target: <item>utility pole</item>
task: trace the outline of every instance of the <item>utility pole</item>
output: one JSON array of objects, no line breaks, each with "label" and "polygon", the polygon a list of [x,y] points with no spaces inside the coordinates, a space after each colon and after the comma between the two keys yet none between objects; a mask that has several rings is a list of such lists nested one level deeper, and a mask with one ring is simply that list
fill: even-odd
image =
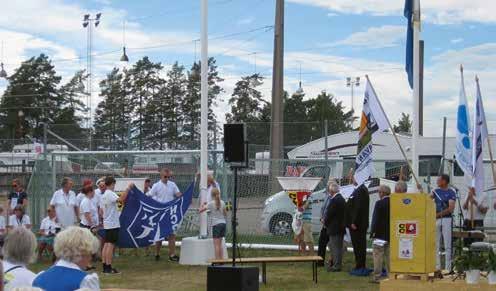
[{"label": "utility pole", "polygon": [[284,154],[283,149],[283,83],[283,72],[284,68],[283,64],[284,58],[284,0],[276,0],[275,30],[274,39],[273,73],[272,84],[272,97],[271,120],[270,151],[272,184],[271,189],[275,192],[279,187],[278,181],[274,178],[279,174],[280,167],[279,164],[279,160],[283,158]]}]

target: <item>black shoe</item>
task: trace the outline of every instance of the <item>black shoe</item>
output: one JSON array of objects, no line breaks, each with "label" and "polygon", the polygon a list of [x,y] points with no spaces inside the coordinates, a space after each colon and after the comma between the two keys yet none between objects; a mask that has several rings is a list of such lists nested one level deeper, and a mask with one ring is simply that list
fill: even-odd
[{"label": "black shoe", "polygon": [[179,261],[179,257],[176,255],[172,255],[174,256],[169,256],[169,260],[174,262],[178,262]]},{"label": "black shoe", "polygon": [[117,269],[113,268],[111,268],[110,273],[111,274],[120,274],[120,273]]},{"label": "black shoe", "polygon": [[159,261],[160,259],[160,255],[156,255],[155,257],[155,261]]}]

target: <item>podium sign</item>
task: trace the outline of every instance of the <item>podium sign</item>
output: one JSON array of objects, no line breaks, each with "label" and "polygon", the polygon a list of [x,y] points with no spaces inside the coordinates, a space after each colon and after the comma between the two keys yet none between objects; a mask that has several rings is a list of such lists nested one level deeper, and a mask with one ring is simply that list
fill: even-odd
[{"label": "podium sign", "polygon": [[394,193],[390,195],[390,263],[391,273],[427,274],[435,271],[436,251],[435,236],[436,238],[435,227],[436,222],[435,213],[435,204],[428,194],[421,193]]}]

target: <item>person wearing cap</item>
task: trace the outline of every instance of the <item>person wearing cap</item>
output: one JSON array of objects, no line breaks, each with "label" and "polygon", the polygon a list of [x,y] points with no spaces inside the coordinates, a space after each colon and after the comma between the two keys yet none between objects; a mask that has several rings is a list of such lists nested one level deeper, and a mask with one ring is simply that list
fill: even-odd
[{"label": "person wearing cap", "polygon": [[58,224],[56,215],[54,207],[47,207],[47,216],[41,221],[38,240],[38,261],[41,261],[43,252],[46,250],[53,253],[53,244],[54,238],[57,233],[61,229],[59,224]]},{"label": "person wearing cap", "polygon": [[23,227],[29,229],[30,229],[32,225],[31,224],[30,217],[26,214],[22,205],[17,205],[14,209],[14,214],[9,217],[9,222],[8,229],[11,230],[17,227]]},{"label": "person wearing cap", "polygon": [[76,198],[76,194],[72,191],[73,183],[73,179],[66,177],[62,179],[61,188],[54,193],[50,202],[50,205],[55,208],[58,221],[62,229],[64,229],[70,226],[75,225],[78,215],[77,203]]}]

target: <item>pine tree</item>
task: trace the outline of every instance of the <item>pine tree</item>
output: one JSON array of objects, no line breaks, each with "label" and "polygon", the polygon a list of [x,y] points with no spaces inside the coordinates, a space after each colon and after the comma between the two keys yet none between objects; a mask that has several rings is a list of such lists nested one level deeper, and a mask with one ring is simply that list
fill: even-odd
[{"label": "pine tree", "polygon": [[161,131],[161,135],[171,149],[174,144],[174,148],[178,148],[179,134],[184,119],[183,112],[181,112],[181,103],[187,91],[187,81],[184,67],[180,65],[176,62],[167,73],[167,79],[164,87],[163,88],[164,104],[161,111],[162,113],[160,121],[162,126]]},{"label": "pine tree", "polygon": [[[201,65],[199,62],[195,62],[188,73],[187,87],[187,91],[182,103],[181,110],[184,115],[183,127],[181,136],[183,141],[186,143],[189,148],[199,148],[200,130],[200,116],[201,100],[200,96]],[[208,83],[209,87],[208,96],[208,105],[209,109],[208,114],[208,129],[213,132],[214,126],[217,126],[217,120],[212,108],[217,105],[218,97],[223,91],[219,84],[224,81],[219,75],[217,68],[216,61],[214,58],[210,58],[208,62],[209,67],[208,74]]]},{"label": "pine tree", "polygon": [[51,130],[69,140],[78,147],[84,147],[87,143],[88,130],[82,128],[85,117],[88,113],[88,109],[82,101],[81,99],[85,98],[84,91],[85,93],[85,88],[84,83],[87,77],[84,71],[77,71],[70,80],[59,89],[60,94],[62,98],[62,102],[54,118],[54,125]]},{"label": "pine tree", "polygon": [[160,77],[160,72],[163,68],[162,64],[151,62],[148,57],[145,56],[135,64],[128,72],[131,82],[130,92],[131,100],[131,105],[135,108],[134,115],[134,119],[132,123],[134,129],[136,133],[134,137],[138,142],[138,148],[141,150],[153,146],[153,141],[147,142],[147,135],[153,132],[155,125],[154,114],[148,114],[147,110],[150,110],[150,107],[147,108],[147,104],[154,94],[157,94],[163,81]]},{"label": "pine tree", "polygon": [[410,119],[410,115],[403,112],[401,113],[401,117],[398,121],[398,124],[393,126],[393,128],[396,133],[411,134],[412,122]]},{"label": "pine tree", "polygon": [[61,96],[57,88],[62,78],[56,75],[54,68],[49,59],[46,55],[42,54],[37,57],[33,57],[22,63],[20,67],[8,78],[9,84],[4,93],[0,107],[1,114],[0,119],[2,136],[6,136],[14,138],[23,138],[27,135],[36,138],[41,138],[43,135],[43,123],[50,125],[54,123],[59,110],[65,103],[63,96]]},{"label": "pine tree", "polygon": [[127,149],[128,145],[128,134],[130,127],[132,107],[129,104],[129,99],[124,89],[123,84],[124,77],[122,73],[115,67],[100,84],[100,95],[102,100],[98,105],[95,111],[95,119],[94,123],[95,131],[95,136],[94,141],[97,149],[120,150]]},{"label": "pine tree", "polygon": [[246,123],[258,121],[258,118],[262,110],[264,101],[262,98],[262,93],[256,89],[263,84],[263,78],[258,74],[254,74],[249,76],[244,77],[239,81],[236,84],[230,99],[228,101],[229,105],[231,105],[231,112],[226,114],[226,120],[230,123],[235,123],[244,122]]}]

